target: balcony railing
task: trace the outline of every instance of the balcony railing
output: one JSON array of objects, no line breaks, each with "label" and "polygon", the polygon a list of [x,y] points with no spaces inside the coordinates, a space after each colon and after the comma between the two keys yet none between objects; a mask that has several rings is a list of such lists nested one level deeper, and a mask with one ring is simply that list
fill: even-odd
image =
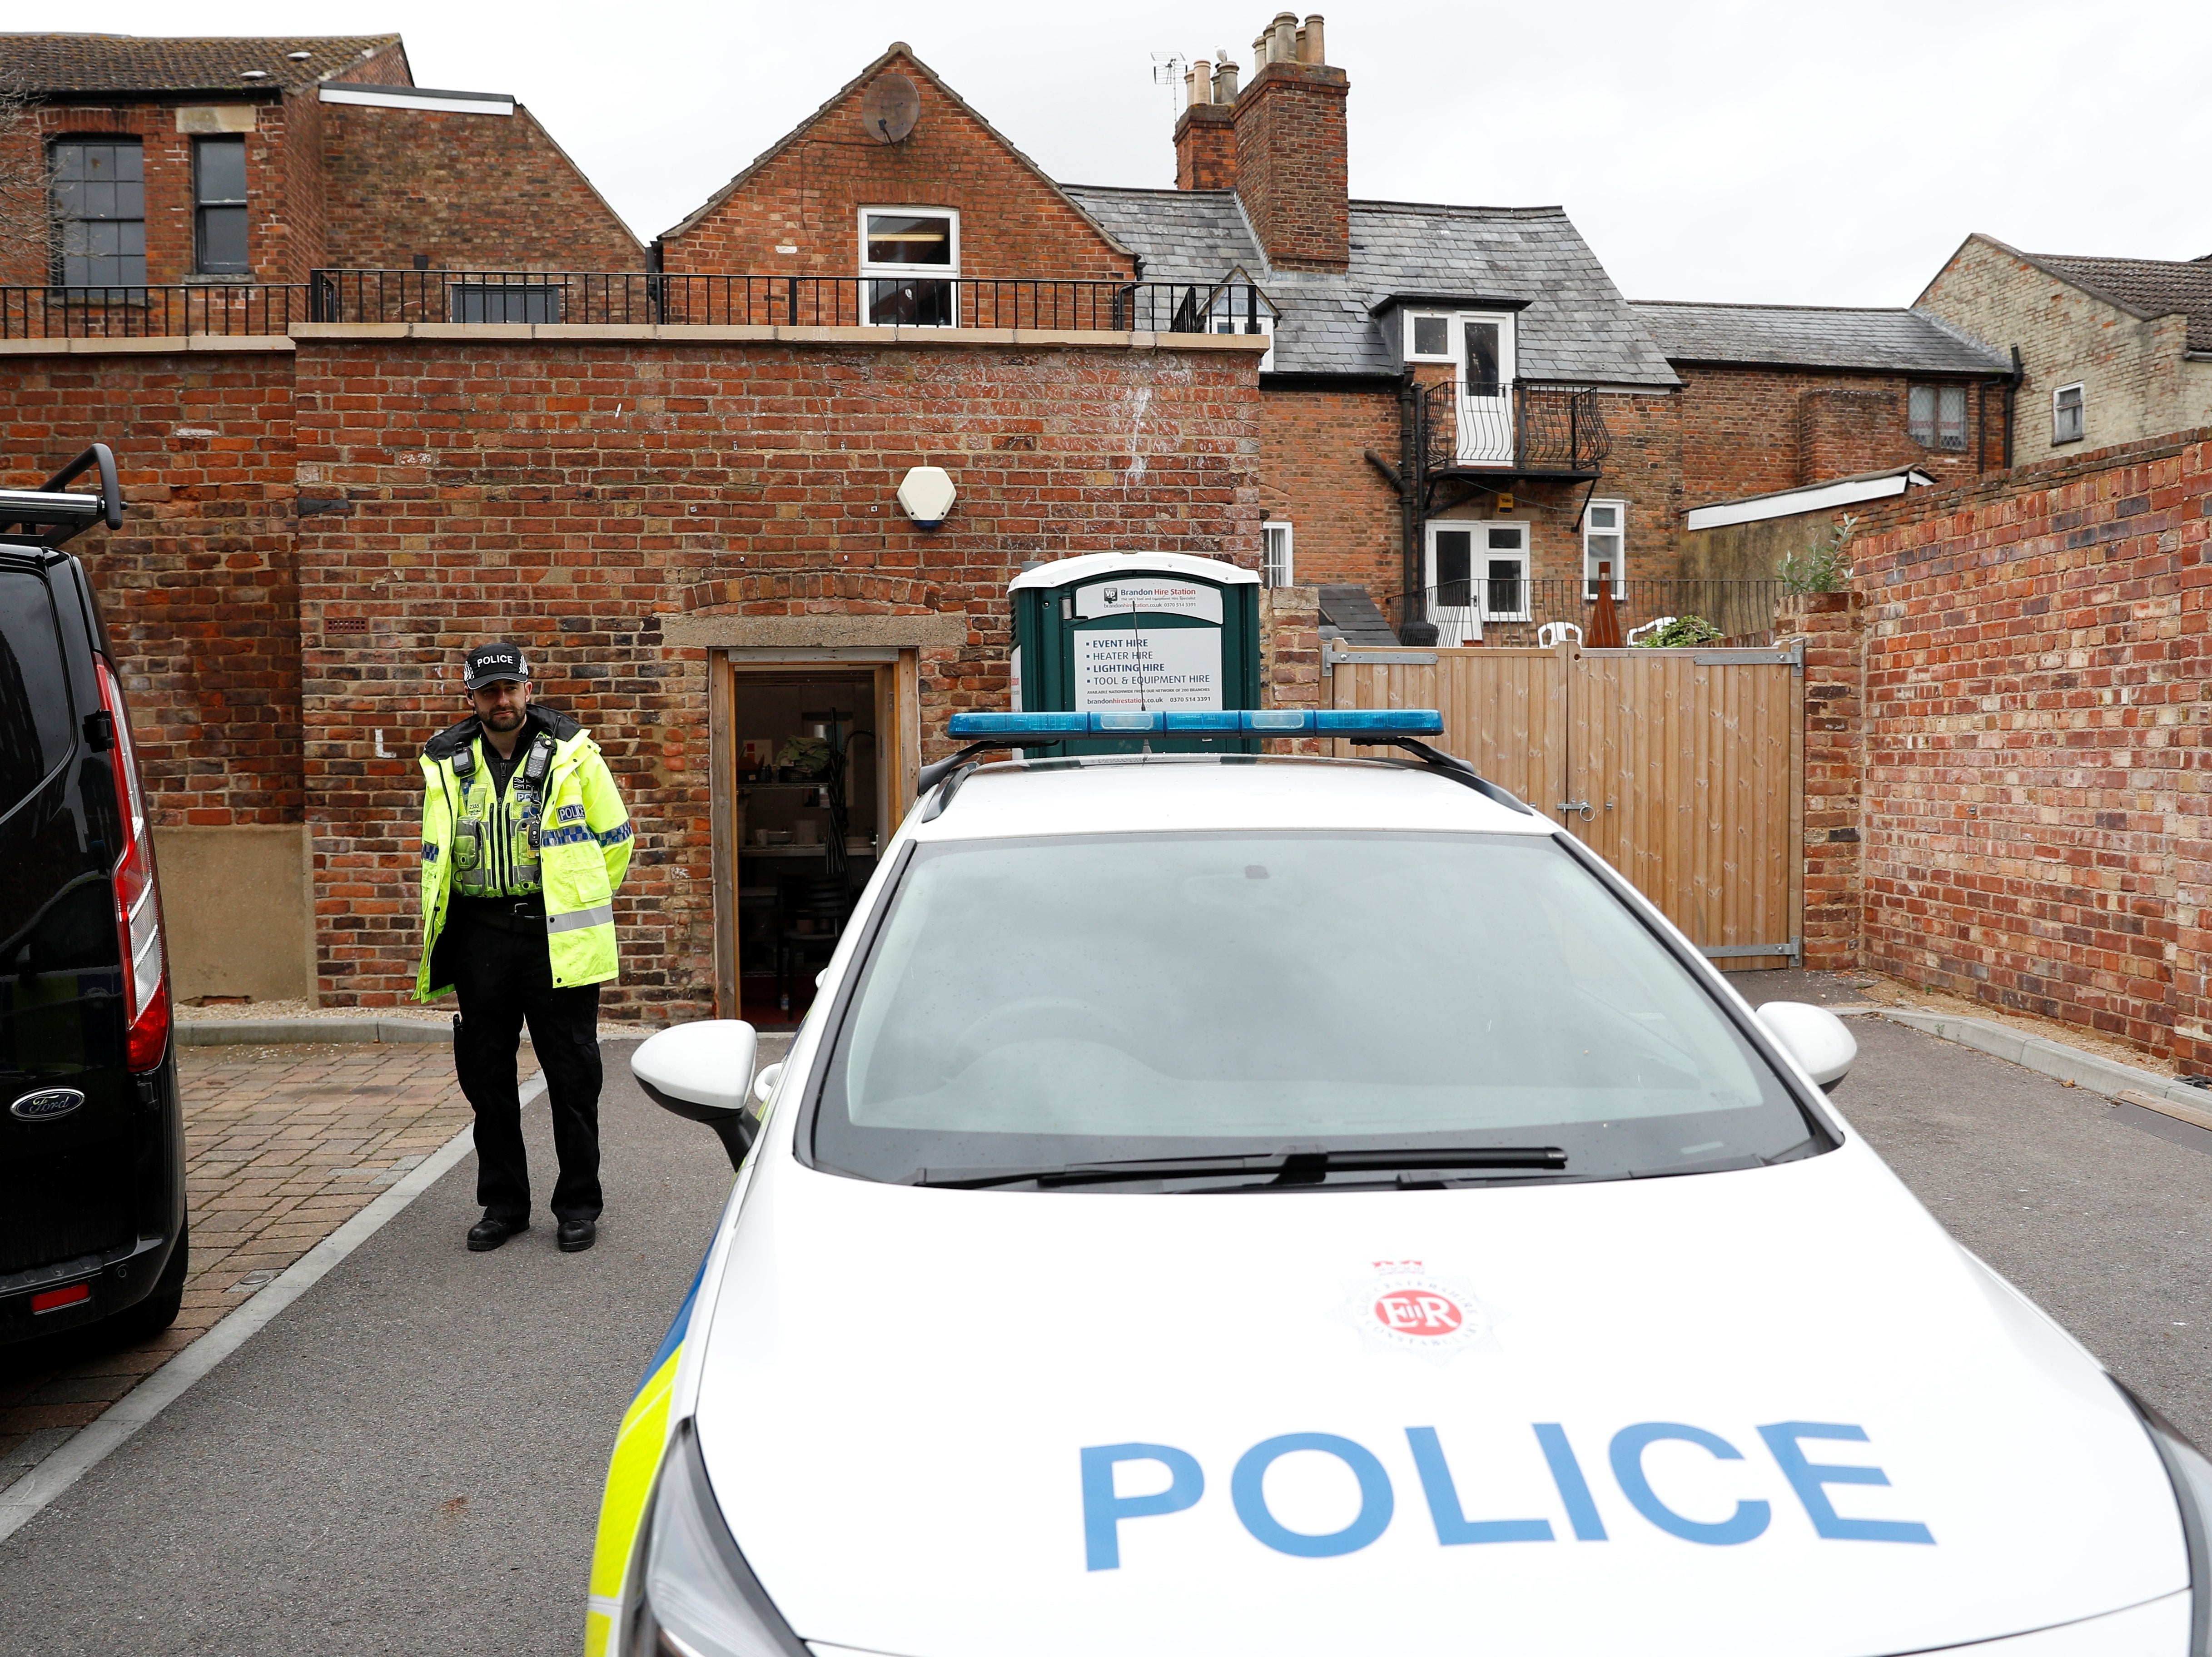
[{"label": "balcony railing", "polygon": [[58,285],[0,288],[0,339],[167,337],[190,334],[283,335],[307,317],[307,288],[297,284],[221,283],[90,287]]},{"label": "balcony railing", "polygon": [[40,286],[0,288],[0,338],[287,333],[298,322],[660,324],[681,325],[887,326],[1181,333],[1256,332],[1277,308],[1252,285],[1008,278],[902,276],[896,278],[429,270],[317,270],[305,284],[139,285],[104,288]]},{"label": "balcony railing", "polygon": [[1263,295],[1244,285],[1008,278],[906,276],[875,278],[789,276],[426,270],[319,270],[313,273],[313,319],[338,322],[657,324],[723,326],[880,326],[1197,332],[1240,331],[1249,312],[1273,313]]},{"label": "balcony railing", "polygon": [[1610,440],[1595,389],[1516,381],[1476,382],[1450,381],[1424,387],[1419,400],[1424,465],[1427,472],[1491,467],[1571,474],[1594,474],[1608,454]]},{"label": "balcony railing", "polygon": [[[1595,608],[1595,588],[1576,580],[1514,578],[1451,581],[1408,596],[1405,619],[1436,624],[1440,645],[1534,646],[1546,623],[1568,623],[1580,628],[1587,640]],[[1620,583],[1613,598],[1623,634],[1667,618],[1702,617],[1730,645],[1759,646],[1771,640],[1775,612],[1784,594],[1784,583],[1774,580],[1633,579]]]}]

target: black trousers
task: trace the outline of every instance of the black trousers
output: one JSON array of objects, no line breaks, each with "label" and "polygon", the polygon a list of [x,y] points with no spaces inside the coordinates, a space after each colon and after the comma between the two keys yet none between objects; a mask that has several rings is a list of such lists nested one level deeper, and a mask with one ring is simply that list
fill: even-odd
[{"label": "black trousers", "polygon": [[460,1010],[455,1026],[454,1053],[458,1080],[475,1114],[474,1139],[479,1163],[477,1199],[490,1218],[526,1219],[531,1209],[529,1175],[520,1122],[517,1060],[521,1031],[526,1023],[544,1075],[559,1168],[550,1205],[557,1219],[597,1219],[603,1205],[599,1168],[598,1105],[604,1075],[597,1042],[599,985],[554,988],[545,934],[507,932],[464,918],[451,939],[451,964]]}]

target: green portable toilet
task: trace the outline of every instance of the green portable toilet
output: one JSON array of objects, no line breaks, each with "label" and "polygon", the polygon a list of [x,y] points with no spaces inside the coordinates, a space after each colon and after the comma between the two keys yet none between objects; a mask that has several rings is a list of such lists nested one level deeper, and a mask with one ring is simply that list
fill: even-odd
[{"label": "green portable toilet", "polygon": [[[1259,575],[1231,563],[1182,555],[1107,553],[1080,555],[1027,568],[1011,585],[1014,640],[1012,712],[1064,712],[1242,710],[1260,707]],[[1258,751],[1257,739],[1195,737],[1152,740],[1152,751]],[[1139,751],[1143,742],[1133,739],[1121,751]],[[1110,751],[1086,744],[1085,752]],[[1058,745],[1032,753],[1063,751]]]}]

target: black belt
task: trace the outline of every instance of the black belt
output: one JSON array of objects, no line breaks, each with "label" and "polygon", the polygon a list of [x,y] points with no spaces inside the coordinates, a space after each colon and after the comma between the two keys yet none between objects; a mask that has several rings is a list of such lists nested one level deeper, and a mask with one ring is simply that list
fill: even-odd
[{"label": "black belt", "polygon": [[463,920],[482,924],[503,932],[520,933],[542,933],[546,929],[546,914],[542,896],[511,900],[455,897],[452,901],[453,911]]}]

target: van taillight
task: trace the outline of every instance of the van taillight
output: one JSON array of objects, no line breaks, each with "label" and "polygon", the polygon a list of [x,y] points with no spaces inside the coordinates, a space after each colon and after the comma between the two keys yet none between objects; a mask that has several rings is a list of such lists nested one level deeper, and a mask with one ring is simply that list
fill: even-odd
[{"label": "van taillight", "polygon": [[124,824],[122,853],[112,872],[128,1022],[127,1067],[133,1071],[150,1071],[163,1059],[170,1035],[171,1006],[159,896],[152,851],[130,728],[119,688],[111,666],[102,659],[96,668],[103,707],[113,720],[115,737],[110,754]]}]

